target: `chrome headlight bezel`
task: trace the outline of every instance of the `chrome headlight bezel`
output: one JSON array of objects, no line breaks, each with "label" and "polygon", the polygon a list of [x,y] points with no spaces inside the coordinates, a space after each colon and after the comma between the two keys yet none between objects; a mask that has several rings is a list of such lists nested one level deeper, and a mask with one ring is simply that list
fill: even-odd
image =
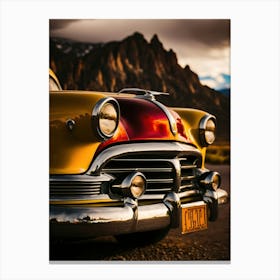
[{"label": "chrome headlight bezel", "polygon": [[214,143],[216,136],[216,118],[212,115],[206,115],[200,120],[199,129],[199,133],[201,144],[202,146],[206,147]]},{"label": "chrome headlight bezel", "polygon": [[138,199],[141,195],[142,196],[146,189],[147,184],[147,180],[144,174],[140,172],[136,171],[131,173],[126,177],[124,179],[120,185],[112,185],[111,187],[112,193],[114,193],[122,196],[123,197],[129,197],[134,199]]},{"label": "chrome headlight bezel", "polygon": [[[92,115],[93,124],[93,128],[97,135],[101,140],[106,140],[112,137],[115,133],[118,127],[120,118],[120,109],[119,104],[114,98],[110,97],[107,97],[100,99],[96,104],[93,110]],[[107,107],[111,105],[113,108],[114,112],[111,117],[114,122],[115,120],[115,124],[113,128],[108,131],[105,130],[104,127],[102,129],[102,125],[101,121],[102,119],[107,120],[105,119],[110,120],[110,118],[104,118],[102,110],[103,111]]]},{"label": "chrome headlight bezel", "polygon": [[205,173],[200,176],[201,177],[200,182],[199,182],[202,187],[209,189],[213,191],[217,191],[218,187],[219,189],[221,185],[221,175],[217,172],[210,171]]}]

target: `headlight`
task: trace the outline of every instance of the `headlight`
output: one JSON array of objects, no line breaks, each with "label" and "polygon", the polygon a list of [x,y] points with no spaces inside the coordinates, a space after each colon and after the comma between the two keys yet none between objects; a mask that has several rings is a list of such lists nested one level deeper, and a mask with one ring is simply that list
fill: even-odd
[{"label": "headlight", "polygon": [[201,144],[204,146],[212,145],[215,140],[216,134],[215,136],[216,126],[216,121],[215,117],[210,115],[207,115],[201,119],[200,124],[200,136]]},{"label": "headlight", "polygon": [[146,188],[146,179],[144,175],[139,172],[133,177],[133,179],[131,181],[130,191],[132,196],[135,198],[137,198],[141,196],[144,192]]},{"label": "headlight", "polygon": [[145,176],[140,172],[134,172],[125,177],[124,179],[120,185],[112,185],[111,188],[112,192],[120,195],[124,197],[129,197],[134,199],[138,198],[145,192],[146,188],[146,184],[147,184]]},{"label": "headlight", "polygon": [[96,129],[98,134],[101,138],[102,139],[107,139],[113,136],[118,126],[120,113],[119,112],[119,105],[117,101],[115,99],[111,98],[104,98],[100,100],[99,100],[95,106],[92,114],[93,120],[94,129]]},{"label": "headlight", "polygon": [[221,177],[219,173],[217,172],[208,172],[203,175],[200,181],[200,184],[204,187],[210,189],[214,191],[217,191],[221,184]]}]

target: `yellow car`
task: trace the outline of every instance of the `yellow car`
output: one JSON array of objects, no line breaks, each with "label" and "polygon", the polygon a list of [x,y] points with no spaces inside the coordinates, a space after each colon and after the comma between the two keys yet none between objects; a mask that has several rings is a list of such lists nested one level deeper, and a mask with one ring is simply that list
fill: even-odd
[{"label": "yellow car", "polygon": [[182,234],[207,229],[208,221],[216,221],[219,202],[227,200],[227,193],[220,188],[221,178],[219,173],[205,168],[206,147],[215,141],[216,120],[214,116],[200,110],[181,108],[168,108],[156,100],[156,96],[164,93],[134,88],[124,89],[116,93],[62,90],[58,80],[54,73],[50,69],[50,204],[50,240],[72,238],[86,238],[113,234],[119,241],[137,244],[152,242],[164,237],[170,228],[180,227]]}]

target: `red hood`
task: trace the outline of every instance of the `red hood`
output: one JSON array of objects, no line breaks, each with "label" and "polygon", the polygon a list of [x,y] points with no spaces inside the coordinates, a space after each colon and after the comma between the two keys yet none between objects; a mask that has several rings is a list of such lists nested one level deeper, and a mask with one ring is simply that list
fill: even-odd
[{"label": "red hood", "polygon": [[173,111],[170,112],[176,121],[178,133],[174,136],[170,129],[169,119],[164,111],[154,103],[148,100],[137,98],[131,98],[115,97],[119,103],[120,107],[120,122],[119,127],[114,137],[102,143],[98,148],[98,152],[102,150],[107,146],[117,142],[137,141],[170,140],[170,141],[179,140],[185,142],[190,142],[185,133],[179,115]]}]

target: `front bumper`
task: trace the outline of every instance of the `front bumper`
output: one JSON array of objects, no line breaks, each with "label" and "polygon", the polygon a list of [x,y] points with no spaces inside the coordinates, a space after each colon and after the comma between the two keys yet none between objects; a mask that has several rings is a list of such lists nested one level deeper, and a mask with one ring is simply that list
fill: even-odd
[{"label": "front bumper", "polygon": [[181,222],[181,208],[196,205],[207,205],[209,220],[215,220],[218,206],[219,203],[225,203],[227,199],[227,194],[225,191],[217,192],[208,191],[201,201],[180,204],[180,197],[175,192],[167,194],[162,202],[149,205],[143,205],[139,206],[137,201],[130,198],[124,198],[123,207],[94,207],[78,205],[79,206],[55,205],[50,205],[50,237],[61,238],[73,237],[78,238],[87,238],[108,235],[115,235],[138,232],[150,231],[168,227],[176,228],[180,226]]},{"label": "front bumper", "polygon": [[[91,166],[86,174],[78,175],[65,175],[61,176],[51,175],[50,180],[50,235],[59,238],[75,237],[79,238],[109,235],[116,235],[137,232],[151,231],[168,227],[177,228],[181,225],[181,209],[193,205],[207,205],[208,218],[211,222],[217,218],[218,204],[227,200],[227,194],[221,190],[216,192],[198,186],[199,177],[206,169],[202,170],[202,156],[199,150],[191,145],[175,142],[149,142],[145,143],[134,143],[115,145],[106,149],[96,156]],[[115,197],[110,188],[114,184],[119,185],[125,177],[136,171],[142,172],[147,179],[147,189],[139,201],[128,198]]]}]

